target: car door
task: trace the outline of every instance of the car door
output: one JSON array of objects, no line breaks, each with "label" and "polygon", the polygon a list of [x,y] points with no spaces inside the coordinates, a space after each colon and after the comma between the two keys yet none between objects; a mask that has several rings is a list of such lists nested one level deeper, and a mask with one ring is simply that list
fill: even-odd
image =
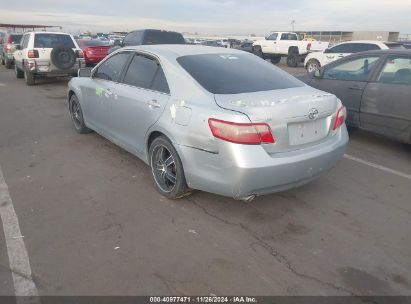
[{"label": "car door", "polygon": [[361,127],[368,130],[400,139],[404,138],[410,141],[411,123],[411,55],[391,55],[386,57],[379,72],[375,76],[373,81],[369,83],[364,93],[361,105],[360,117]]},{"label": "car door", "polygon": [[353,53],[354,52],[353,50],[355,45],[352,43],[344,43],[335,46],[324,51],[324,55],[322,61],[322,66],[335,61],[339,59],[343,58]]},{"label": "car door", "polygon": [[15,59],[15,64],[18,68],[23,69],[23,61],[24,53],[27,49],[29,40],[30,34],[24,34],[22,38],[21,43],[20,49],[15,51],[13,54],[13,55]]},{"label": "car door", "polygon": [[273,33],[267,37],[266,40],[262,41],[262,45],[261,45],[263,53],[268,53],[275,54],[277,51],[277,43],[278,33]]},{"label": "car door", "polygon": [[106,135],[111,136],[111,104],[116,92],[115,93],[116,84],[119,80],[126,63],[131,53],[126,51],[124,52],[117,53],[105,60],[93,70],[92,76],[91,80],[82,87],[83,101],[84,99],[83,110],[84,120],[95,130]]},{"label": "car door", "polygon": [[144,153],[145,145],[145,137],[148,130],[159,118],[163,111],[170,97],[170,90],[162,67],[158,59],[148,55],[139,53],[135,53],[128,66],[124,74],[123,78],[116,91],[116,96],[113,101],[112,108],[112,128],[115,136],[127,150],[140,154]]},{"label": "car door", "polygon": [[282,33],[280,39],[280,41],[277,46],[277,52],[281,54],[288,54],[289,47],[299,45],[295,42],[298,41],[298,37],[297,34],[291,33]]},{"label": "car door", "polygon": [[348,58],[325,67],[320,72],[321,76],[312,78],[309,84],[314,87],[334,94],[341,100],[347,109],[348,114],[347,119],[347,124],[354,126],[359,126],[359,116],[362,94],[373,71],[380,57],[379,55],[364,55],[362,56],[356,56]]}]

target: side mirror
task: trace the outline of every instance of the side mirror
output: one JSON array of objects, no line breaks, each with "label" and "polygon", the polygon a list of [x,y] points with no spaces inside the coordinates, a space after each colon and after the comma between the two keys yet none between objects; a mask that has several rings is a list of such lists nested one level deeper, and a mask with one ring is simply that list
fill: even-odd
[{"label": "side mirror", "polygon": [[78,77],[91,77],[91,70],[92,72],[91,68],[80,68],[78,71]]},{"label": "side mirror", "polygon": [[15,49],[17,50],[21,50],[21,45],[17,44],[19,45],[15,45]]},{"label": "side mirror", "polygon": [[316,78],[320,78],[319,79],[323,77],[323,71],[321,70],[316,70],[314,73],[314,77]]}]

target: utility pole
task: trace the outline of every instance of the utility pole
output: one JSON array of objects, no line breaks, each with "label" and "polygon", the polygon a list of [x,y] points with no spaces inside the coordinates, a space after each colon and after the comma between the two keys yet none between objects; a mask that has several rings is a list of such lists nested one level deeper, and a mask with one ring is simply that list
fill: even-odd
[{"label": "utility pole", "polygon": [[292,28],[292,32],[296,31],[295,30],[295,26],[296,20],[292,20],[291,22]]}]

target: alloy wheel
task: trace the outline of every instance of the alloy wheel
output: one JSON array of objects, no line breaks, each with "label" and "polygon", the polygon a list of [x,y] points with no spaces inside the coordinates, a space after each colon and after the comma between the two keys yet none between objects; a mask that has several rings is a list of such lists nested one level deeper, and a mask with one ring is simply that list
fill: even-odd
[{"label": "alloy wheel", "polygon": [[155,181],[160,188],[165,192],[172,192],[176,184],[177,179],[176,170],[176,166],[175,161],[171,152],[163,145],[159,145],[154,148],[151,161],[152,169]]}]

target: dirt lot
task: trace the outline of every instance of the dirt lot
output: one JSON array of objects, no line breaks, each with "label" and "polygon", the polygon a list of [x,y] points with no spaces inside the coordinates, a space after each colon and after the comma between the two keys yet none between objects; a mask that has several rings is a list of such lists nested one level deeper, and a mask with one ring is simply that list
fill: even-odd
[{"label": "dirt lot", "polygon": [[[353,130],[347,154],[335,168],[310,184],[294,190],[258,198],[250,204],[198,191],[189,197],[174,202],[160,196],[153,187],[149,169],[143,162],[96,134],[78,135],[72,128],[66,104],[66,80],[50,80],[29,88],[11,72],[1,67],[0,72],[0,166],[23,235],[14,235],[12,240],[21,239],[26,247],[32,273],[26,280],[33,282],[40,295],[224,295],[411,295],[411,203],[411,147]],[[23,275],[10,268],[5,237],[0,224],[0,295],[14,295],[12,270],[16,279]],[[5,199],[6,187],[0,187],[0,197]],[[0,202],[0,208],[5,208],[11,201]],[[293,73],[304,73],[303,68],[293,69]]]}]

